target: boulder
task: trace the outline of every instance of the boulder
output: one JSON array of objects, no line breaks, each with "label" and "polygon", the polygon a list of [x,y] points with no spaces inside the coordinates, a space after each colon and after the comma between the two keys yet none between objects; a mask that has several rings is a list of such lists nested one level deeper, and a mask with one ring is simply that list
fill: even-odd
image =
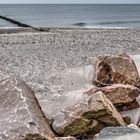
[{"label": "boulder", "polygon": [[56,140],[76,140],[76,138],[74,137],[68,136],[70,137],[57,137]]},{"label": "boulder", "polygon": [[137,125],[140,129],[140,116],[139,119],[137,123]]},{"label": "boulder", "polygon": [[116,122],[116,118],[114,116],[110,115],[101,115],[103,116],[99,116],[97,119],[98,121],[103,123],[104,124],[106,125],[104,126],[119,126],[120,124],[117,120]]},{"label": "boulder", "polygon": [[95,139],[93,140],[139,140],[140,138],[140,134],[134,133],[132,134],[128,134],[121,136],[108,137],[106,138],[107,137]]},{"label": "boulder", "polygon": [[124,136],[128,134],[137,134],[135,133],[140,134],[139,130],[134,128],[128,127],[122,126],[124,127],[120,126],[122,127],[107,127],[103,129],[100,131],[98,139],[105,138],[107,138],[119,136]]},{"label": "boulder", "polygon": [[138,130],[140,133],[140,130],[138,126],[134,124],[129,124],[127,127]]},{"label": "boulder", "polygon": [[54,135],[49,125],[49,121],[45,118],[37,101],[32,90],[26,85],[26,83],[18,79],[14,78],[10,78],[0,82],[0,139],[5,140],[54,140]]},{"label": "boulder", "polygon": [[88,132],[89,133],[87,133],[89,137],[91,136],[92,138],[93,134],[96,134],[100,132],[100,130],[101,130],[106,126],[97,120],[93,119],[92,121],[91,128]]},{"label": "boulder", "polygon": [[106,86],[114,84],[118,84],[119,83],[133,85],[139,87],[140,87],[139,76],[136,66],[133,60],[126,54],[123,54],[119,55],[98,55],[96,59],[95,66],[95,71],[93,81],[93,83],[97,85],[98,86]]},{"label": "boulder", "polygon": [[58,114],[54,118],[52,125],[52,127],[56,132],[57,134],[65,136],[69,135],[74,136],[84,134],[92,131],[92,134],[96,134],[98,132],[100,127],[100,131],[104,126],[99,120],[98,122],[98,117],[106,115],[111,116],[113,119],[114,124],[119,126],[120,125],[125,125],[125,123],[122,118],[109,99],[107,99],[105,95],[101,92],[100,91],[90,96],[84,96],[87,98],[87,102],[81,102],[65,109]]},{"label": "boulder", "polygon": [[116,106],[117,110],[120,112],[121,111],[126,111],[135,109],[140,107],[140,106],[137,100],[135,98],[135,100],[129,103],[126,103],[122,105]]},{"label": "boulder", "polygon": [[117,108],[121,111],[122,111],[130,109],[133,109],[139,107],[139,105],[136,100],[136,99],[140,94],[140,89],[136,87],[131,85],[119,84],[114,84],[114,85],[103,87],[94,87],[90,89],[86,92],[84,93],[86,94],[90,95],[89,96],[94,94],[98,91],[102,91],[111,102],[116,106],[121,106]]},{"label": "boulder", "polygon": [[126,116],[124,117],[123,118],[123,119],[127,125],[131,124],[131,117],[130,116]]}]

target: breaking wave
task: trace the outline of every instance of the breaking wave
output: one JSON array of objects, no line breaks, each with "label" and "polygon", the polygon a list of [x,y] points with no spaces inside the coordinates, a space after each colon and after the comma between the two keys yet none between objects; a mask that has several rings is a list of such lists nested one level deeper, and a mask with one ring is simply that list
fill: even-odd
[{"label": "breaking wave", "polygon": [[134,20],[132,21],[109,21],[105,22],[93,23],[94,24],[89,23],[81,22],[73,24],[73,26],[79,27],[90,28],[127,28],[131,27],[130,24],[134,24],[133,28],[134,27],[138,27],[136,26],[135,25],[140,23],[140,20]]}]

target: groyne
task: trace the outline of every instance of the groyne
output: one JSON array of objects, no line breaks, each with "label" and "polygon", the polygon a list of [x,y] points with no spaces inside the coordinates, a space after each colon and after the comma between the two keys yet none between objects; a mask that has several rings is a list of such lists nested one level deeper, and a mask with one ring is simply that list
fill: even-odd
[{"label": "groyne", "polygon": [[4,16],[0,15],[0,18],[9,22],[18,26],[19,27],[28,27],[38,31],[45,31],[43,29],[34,27],[30,25],[23,23],[14,19]]}]

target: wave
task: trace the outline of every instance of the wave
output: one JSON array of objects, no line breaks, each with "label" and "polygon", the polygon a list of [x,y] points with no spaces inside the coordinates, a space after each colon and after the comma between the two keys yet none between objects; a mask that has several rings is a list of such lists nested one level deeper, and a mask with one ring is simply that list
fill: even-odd
[{"label": "wave", "polygon": [[89,23],[81,22],[73,24],[72,25],[74,26],[88,28],[128,28],[132,26],[129,24],[134,24],[134,25],[138,23],[140,23],[140,20],[134,20],[132,21],[116,21],[102,22],[97,23],[93,24],[90,23],[89,25]]},{"label": "wave", "polygon": [[82,27],[87,25],[87,23],[81,22],[73,24],[74,26],[78,26]]},{"label": "wave", "polygon": [[102,29],[100,28],[105,29],[123,29],[132,28],[130,27],[125,27],[115,26],[111,27],[107,26],[95,26],[89,25],[91,26],[86,25],[88,26],[84,26],[84,28],[90,28],[99,29],[97,28]]},{"label": "wave", "polygon": [[123,24],[136,23],[140,23],[140,21],[136,20],[134,21],[118,21],[104,22],[97,23],[100,25],[108,25],[119,24]]}]

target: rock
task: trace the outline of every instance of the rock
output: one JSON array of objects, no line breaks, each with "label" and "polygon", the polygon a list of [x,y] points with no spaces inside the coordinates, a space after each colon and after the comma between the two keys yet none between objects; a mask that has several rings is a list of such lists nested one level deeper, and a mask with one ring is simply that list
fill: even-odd
[{"label": "rock", "polygon": [[10,78],[0,82],[0,132],[0,139],[5,140],[54,140],[54,136],[52,130],[50,129],[49,122],[44,116],[39,105],[37,100],[36,99],[32,90],[22,81],[15,78]]},{"label": "rock", "polygon": [[55,117],[53,122],[52,127],[59,135],[65,135],[65,136],[69,135],[74,136],[87,133],[92,131],[93,134],[96,134],[98,129],[99,128],[101,127],[101,128],[101,130],[104,126],[102,125],[102,128],[101,126],[101,124],[98,120],[97,122],[98,117],[104,115],[108,115],[112,116],[114,124],[121,125],[125,125],[125,124],[121,116],[115,108],[109,99],[107,99],[105,95],[101,92],[98,92],[90,96],[84,96],[87,98],[87,102],[83,103],[81,102],[68,108],[67,108],[61,112]]},{"label": "rock", "polygon": [[125,126],[121,127],[107,127],[101,130],[99,134],[99,137],[97,138],[107,138],[112,137],[121,136],[129,134],[132,134],[139,133],[140,135],[139,130],[133,128],[127,127],[123,127]]},{"label": "rock", "polygon": [[104,138],[99,138],[95,140],[139,140],[140,136],[140,134],[136,134],[138,133],[134,134],[136,133],[132,134],[129,134],[121,136],[114,137]]},{"label": "rock", "polygon": [[88,132],[88,136],[91,136],[89,135],[93,136],[93,134],[96,134],[100,132],[100,130],[102,130],[105,126],[105,125],[98,121],[94,119],[92,121],[91,128]]},{"label": "rock", "polygon": [[129,124],[127,127],[135,129],[139,131],[140,133],[140,130],[138,126],[134,124]]},{"label": "rock", "polygon": [[82,117],[76,116],[66,115],[62,113],[63,114],[60,114],[54,118],[54,121],[52,126],[53,128],[56,132],[58,134],[62,136],[67,136],[72,135],[70,136],[75,136],[86,133],[87,132],[91,129],[91,125],[92,121],[89,120]]},{"label": "rock", "polygon": [[137,125],[140,129],[140,116],[139,119],[137,123]]},{"label": "rock", "polygon": [[117,106],[116,107],[119,112],[122,111],[126,111],[134,109],[139,108],[140,106],[136,99],[132,102],[121,105]]},{"label": "rock", "polygon": [[130,116],[126,116],[124,117],[123,118],[123,119],[127,125],[131,124],[131,117]]},{"label": "rock", "polygon": [[74,137],[69,137],[71,136],[67,137],[57,137],[56,140],[76,140],[76,138]]},{"label": "rock", "polygon": [[119,84],[114,84],[114,85],[103,87],[97,88],[99,87],[94,87],[90,89],[86,92],[85,93],[89,95],[89,96],[94,94],[98,91],[102,91],[111,102],[116,106],[120,106],[121,107],[117,109],[124,110],[133,109],[139,107],[139,105],[136,100],[136,99],[140,94],[140,89],[136,87],[131,85]]},{"label": "rock", "polygon": [[123,54],[119,55],[98,55],[95,64],[95,72],[93,80],[93,83],[97,85],[98,86],[106,86],[114,84],[118,84],[119,83],[133,85],[139,87],[140,87],[139,83],[139,75],[135,64],[133,60],[126,54]]},{"label": "rock", "polygon": [[103,116],[99,116],[97,119],[98,121],[103,123],[104,124],[106,125],[104,126],[119,126],[120,125],[118,121],[116,121],[116,118],[114,116],[110,115],[102,115]]}]

